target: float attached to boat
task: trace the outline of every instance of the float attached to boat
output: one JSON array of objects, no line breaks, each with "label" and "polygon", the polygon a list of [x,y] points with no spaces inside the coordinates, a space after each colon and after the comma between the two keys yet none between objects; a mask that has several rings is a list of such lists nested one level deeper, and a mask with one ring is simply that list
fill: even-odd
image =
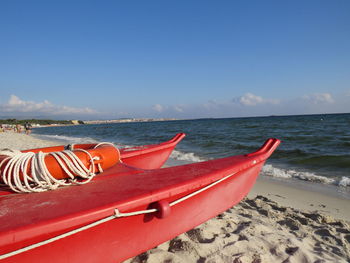
[{"label": "float attached to boat", "polygon": [[[11,194],[7,192],[0,196],[0,256],[1,262],[85,262],[119,262],[142,253],[195,227],[238,203],[251,189],[264,163],[281,142],[277,139],[268,139],[260,149],[252,153],[173,167],[147,170],[134,167],[123,162],[119,162],[106,170],[87,184],[77,187],[63,187],[53,191],[30,194]],[[120,157],[123,161],[123,151]]]}]

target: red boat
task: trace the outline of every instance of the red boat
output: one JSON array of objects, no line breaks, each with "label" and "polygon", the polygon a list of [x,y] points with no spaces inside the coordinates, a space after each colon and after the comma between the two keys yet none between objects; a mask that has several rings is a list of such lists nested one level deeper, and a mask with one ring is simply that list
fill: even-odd
[{"label": "red boat", "polygon": [[139,168],[144,169],[157,169],[163,166],[168,159],[171,153],[179,142],[185,137],[185,133],[179,133],[169,141],[158,144],[151,145],[139,146],[128,148],[120,149],[121,159],[123,163]]},{"label": "red boat", "polygon": [[11,194],[0,196],[0,262],[85,262],[120,262],[128,258],[135,256],[195,227],[238,203],[249,192],[266,160],[281,142],[276,139],[268,139],[260,149],[252,153],[192,164],[152,170],[142,170],[120,163],[107,170],[88,184],[76,187],[63,187],[57,190],[32,194]]},{"label": "red boat", "polygon": [[[159,144],[145,145],[119,149],[120,153],[120,158],[123,163],[139,168],[144,169],[157,169],[163,166],[168,159],[171,153],[179,142],[185,137],[185,133],[179,133],[170,140]],[[49,152],[62,151],[68,146],[57,146],[41,148],[26,150],[22,152]],[[73,146],[76,149],[87,149],[91,148],[97,144],[77,144]]]}]

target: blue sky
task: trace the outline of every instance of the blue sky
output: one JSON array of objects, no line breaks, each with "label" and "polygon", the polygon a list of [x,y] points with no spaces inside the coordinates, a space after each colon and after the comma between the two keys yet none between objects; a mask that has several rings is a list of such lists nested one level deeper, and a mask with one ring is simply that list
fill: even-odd
[{"label": "blue sky", "polygon": [[2,0],[0,4],[0,117],[38,117],[91,119],[133,117],[168,117],[181,118],[226,117],[346,112],[350,112],[350,0],[272,1],[40,1]]}]

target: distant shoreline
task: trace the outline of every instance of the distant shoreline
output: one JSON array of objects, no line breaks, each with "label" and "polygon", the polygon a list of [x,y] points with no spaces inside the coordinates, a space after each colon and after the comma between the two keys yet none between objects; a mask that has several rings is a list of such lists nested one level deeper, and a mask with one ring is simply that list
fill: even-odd
[{"label": "distant shoreline", "polygon": [[114,123],[122,123],[139,122],[147,122],[166,121],[174,121],[179,119],[171,118],[132,118],[126,118],[128,119],[123,119],[105,120],[94,120],[84,121],[84,124],[95,124]]},{"label": "distant shoreline", "polygon": [[[320,113],[314,114],[310,114],[303,114],[269,115],[255,116],[217,117],[209,117],[187,118],[130,118],[110,119],[88,120],[60,120],[38,119],[14,119],[16,118],[11,119],[2,117],[0,120],[0,124],[5,125],[13,125],[19,123],[28,122],[32,124],[39,124],[35,127],[47,127],[68,126],[86,124],[97,124],[120,123],[143,122],[173,121],[199,120],[225,119],[239,119],[262,118],[275,118],[292,117],[315,116],[340,115],[346,115],[350,113]],[[40,124],[45,121],[51,122],[47,124]]]}]

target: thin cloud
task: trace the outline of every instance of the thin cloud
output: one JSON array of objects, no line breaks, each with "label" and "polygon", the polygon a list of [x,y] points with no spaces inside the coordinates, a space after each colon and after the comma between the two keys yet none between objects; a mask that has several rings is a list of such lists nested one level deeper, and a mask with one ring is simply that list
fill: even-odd
[{"label": "thin cloud", "polygon": [[168,114],[175,113],[184,113],[185,109],[184,111],[185,106],[176,105],[174,106],[165,106],[160,104],[156,104],[152,106],[152,110],[158,113],[164,113]]},{"label": "thin cloud", "polygon": [[251,93],[247,93],[244,95],[234,99],[234,100],[232,101],[237,102],[244,106],[256,106],[260,104],[278,104],[279,102],[279,100],[273,99],[267,99],[257,95]]},{"label": "thin cloud", "polygon": [[329,93],[315,93],[310,95],[305,95],[301,98],[309,103],[316,104],[331,104],[335,102],[335,101],[331,94]]},{"label": "thin cloud", "polygon": [[152,109],[157,112],[159,113],[163,112],[165,108],[163,108],[165,107],[159,104],[156,104],[152,106]]},{"label": "thin cloud", "polygon": [[239,101],[242,105],[249,106],[256,106],[254,105],[260,104],[264,102],[263,98],[250,93],[248,93],[241,97],[240,97]]},{"label": "thin cloud", "polygon": [[50,115],[54,116],[59,115],[91,115],[99,113],[95,110],[87,107],[83,108],[79,108],[62,105],[56,105],[46,100],[42,102],[26,101],[21,99],[15,95],[11,95],[7,103],[0,105],[1,112],[10,113],[14,114],[17,113],[34,114],[32,115],[39,114]]},{"label": "thin cloud", "polygon": [[183,113],[184,111],[184,109],[180,106],[175,106],[173,107],[176,112]]},{"label": "thin cloud", "polygon": [[349,95],[346,90],[342,94],[321,93],[307,94],[296,98],[280,99],[275,99],[263,97],[252,93],[248,93],[234,98],[220,101],[214,98],[204,103],[192,104],[180,104],[172,105],[156,104],[146,107],[133,107],[127,110],[117,108],[107,112],[99,112],[88,107],[83,108],[73,107],[66,105],[56,105],[47,100],[39,102],[29,101],[24,100],[13,94],[6,103],[0,105],[0,115],[14,117],[19,116],[42,117],[70,119],[76,118],[80,119],[103,118],[137,117],[178,118],[233,117],[262,116],[275,115],[307,114],[345,112],[350,112]]},{"label": "thin cloud", "polygon": [[230,100],[218,101],[213,99],[202,104],[198,104],[175,106],[167,106],[158,104],[153,107],[153,113],[156,109],[158,116],[170,117],[189,118],[216,117],[235,117],[258,116],[281,115],[304,114],[330,113],[339,112],[349,112],[349,103],[344,103],[349,98],[345,96],[334,96],[330,93],[318,93],[303,95],[297,98],[284,99],[266,98],[251,93],[247,93],[241,96],[238,96]]}]

